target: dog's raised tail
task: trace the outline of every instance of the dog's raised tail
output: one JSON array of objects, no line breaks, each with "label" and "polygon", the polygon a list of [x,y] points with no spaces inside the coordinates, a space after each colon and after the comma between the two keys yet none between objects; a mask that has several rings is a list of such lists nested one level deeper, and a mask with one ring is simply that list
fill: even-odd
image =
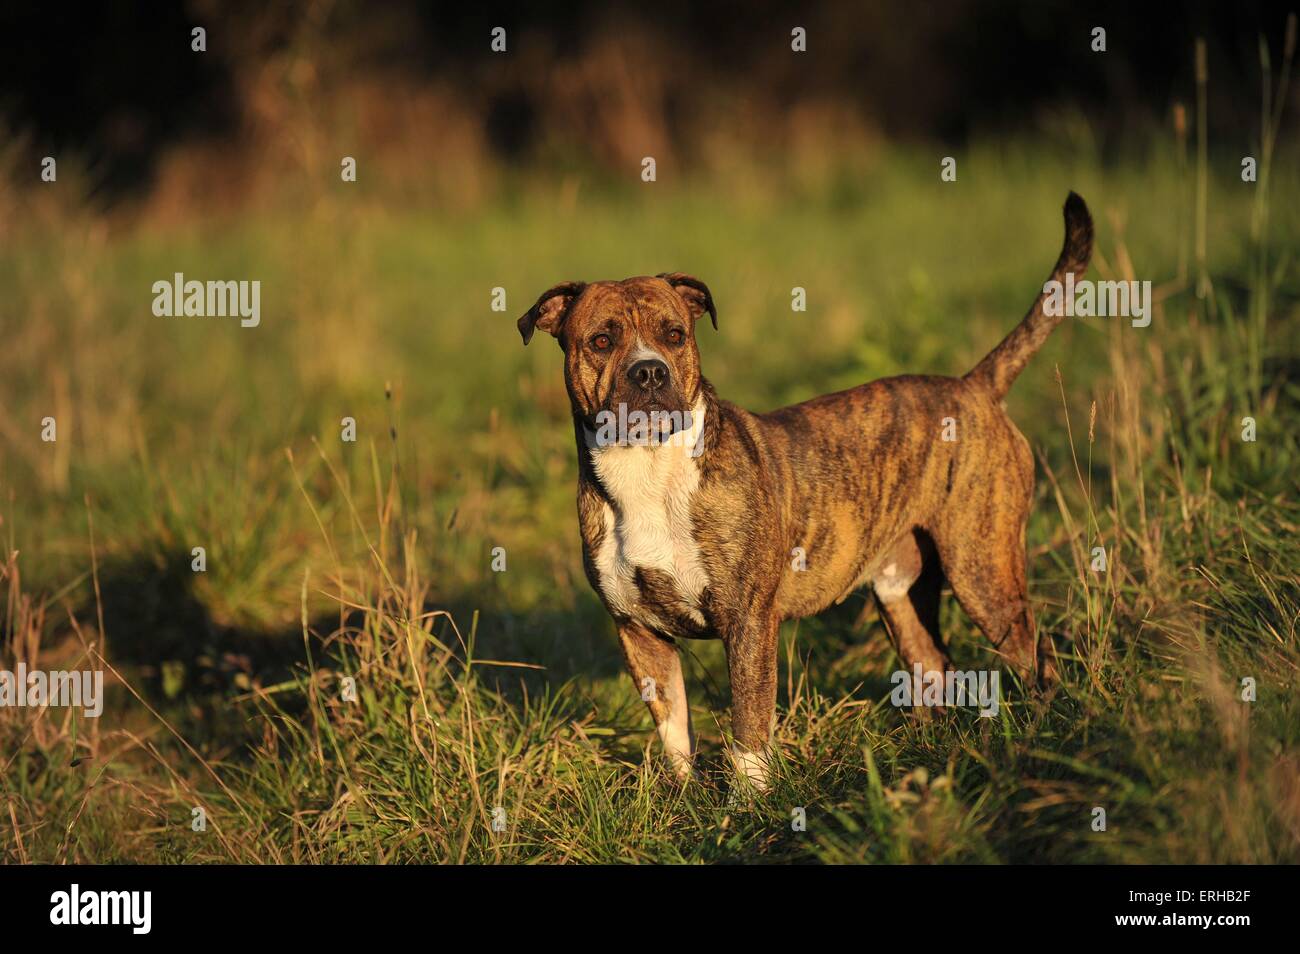
[{"label": "dog's raised tail", "polygon": [[[965,378],[969,382],[983,386],[999,399],[1005,396],[1016,378],[1064,316],[1064,309],[1057,315],[1048,315],[1044,307],[1049,295],[1048,284],[1044,288],[1025,317]],[[1071,272],[1075,283],[1084,276],[1091,255],[1093,239],[1093,221],[1084,200],[1071,190],[1064,205],[1065,238],[1062,250],[1049,280],[1062,287]]]}]

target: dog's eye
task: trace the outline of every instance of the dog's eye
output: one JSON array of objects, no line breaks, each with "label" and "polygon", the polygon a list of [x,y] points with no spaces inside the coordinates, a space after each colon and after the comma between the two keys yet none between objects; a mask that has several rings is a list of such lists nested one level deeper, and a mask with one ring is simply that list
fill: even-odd
[{"label": "dog's eye", "polygon": [[610,336],[602,333],[593,337],[591,344],[594,350],[601,351],[608,351],[612,344],[612,340]]},{"label": "dog's eye", "polygon": [[682,329],[678,328],[674,328],[667,333],[667,340],[672,344],[677,345],[682,343],[684,339],[684,333]]}]

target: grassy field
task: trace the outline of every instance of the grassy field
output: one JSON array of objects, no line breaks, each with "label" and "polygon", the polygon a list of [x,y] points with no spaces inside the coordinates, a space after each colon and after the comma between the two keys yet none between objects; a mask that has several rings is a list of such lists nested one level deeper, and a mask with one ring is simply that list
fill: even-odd
[{"label": "grassy field", "polygon": [[[800,177],[742,168],[724,179],[614,183],[590,174],[501,180],[490,199],[464,208],[343,183],[289,186],[275,203],[180,220],[99,216],[46,194],[0,196],[0,528],[6,596],[0,668],[111,666],[109,707],[98,721],[62,710],[0,710],[0,861],[201,862],[1300,862],[1300,536],[1297,340],[1300,335],[1300,156],[1283,148],[1272,183],[1243,184],[1235,156],[1210,161],[1204,225],[1198,225],[1194,170],[1169,143],[1102,160],[1092,148],[981,144],[958,156],[958,182],[940,182],[936,154],[888,149]],[[757,799],[734,794],[723,766],[729,689],[719,644],[684,646],[703,778],[682,789],[660,759],[649,718],[622,666],[612,625],[583,577],[574,508],[575,456],[558,350],[548,339],[522,349],[513,321],[551,284],[683,269],[710,283],[721,330],[699,329],[705,373],[724,396],[759,411],[899,371],[963,374],[1024,314],[1060,249],[1060,203],[1071,187],[1088,199],[1099,225],[1094,277],[1151,279],[1159,301],[1148,329],[1114,319],[1070,319],[1019,379],[1008,405],[1041,461],[1029,533],[1031,599],[1063,658],[1063,688],[1047,702],[1013,692],[995,720],[966,711],[925,723],[888,705],[888,674],[898,666],[868,593],[783,631],[776,786]],[[151,284],[173,276],[262,280],[262,323],[152,316]],[[958,665],[985,669],[994,657],[949,598],[943,616]],[[790,311],[791,287],[808,289],[808,312]],[[39,440],[43,417],[57,419],[57,442]],[[341,441],[341,418],[356,418],[357,442]],[[1094,546],[1107,548],[1107,572],[1090,570]],[[491,549],[506,549],[507,571],[491,572]],[[509,296],[505,314],[489,308],[497,285]],[[206,548],[207,572],[190,569],[195,546]],[[1242,678],[1256,680],[1256,701],[1242,702]],[[1244,416],[1256,419],[1257,440],[1242,441]]]}]

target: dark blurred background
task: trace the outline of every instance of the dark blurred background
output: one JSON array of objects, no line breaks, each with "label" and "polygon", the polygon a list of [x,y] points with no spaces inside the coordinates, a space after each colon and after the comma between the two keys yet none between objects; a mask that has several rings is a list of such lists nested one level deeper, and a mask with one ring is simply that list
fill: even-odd
[{"label": "dark blurred background", "polygon": [[[1102,155],[1143,130],[1169,124],[1174,103],[1194,103],[1193,41],[1202,36],[1208,47],[1210,136],[1256,141],[1259,129],[1260,35],[1268,36],[1274,63],[1280,62],[1287,2],[1116,3],[1095,5],[963,0],[928,2],[701,3],[683,0],[647,3],[538,0],[514,7],[490,3],[234,2],[198,1],[186,4],[8,4],[0,12],[0,133],[35,155],[74,152],[85,162],[93,192],[108,201],[150,188],[163,151],[178,144],[275,135],[285,98],[307,109],[321,108],[365,81],[374,113],[432,87],[441,92],[428,121],[456,112],[497,159],[520,164],[579,140],[585,157],[600,163],[623,163],[649,144],[689,162],[719,114],[751,116],[755,143],[791,135],[775,118],[794,103],[816,102],[886,138],[964,144],[971,136],[1036,126],[1042,116],[1070,110],[1088,119]],[[490,30],[507,29],[508,51],[503,57],[489,52]],[[791,54],[790,30],[807,28],[808,53]],[[189,49],[194,25],[208,29],[206,54]],[[1092,27],[1105,27],[1108,53],[1091,50]],[[616,122],[609,121],[610,101],[621,101]]]}]

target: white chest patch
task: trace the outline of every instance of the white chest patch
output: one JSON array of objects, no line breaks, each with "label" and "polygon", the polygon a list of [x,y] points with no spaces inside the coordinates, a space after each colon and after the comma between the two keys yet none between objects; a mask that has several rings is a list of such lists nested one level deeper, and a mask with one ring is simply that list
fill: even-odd
[{"label": "white chest patch", "polygon": [[691,503],[699,482],[698,458],[691,453],[703,429],[704,409],[702,400],[692,411],[691,427],[657,446],[618,445],[590,449],[595,471],[612,502],[603,508],[604,535],[594,559],[602,592],[613,609],[658,629],[665,629],[664,622],[654,615],[654,608],[642,605],[635,577],[638,568],[666,573],[697,624],[706,624],[698,603],[708,581],[692,532]]}]

